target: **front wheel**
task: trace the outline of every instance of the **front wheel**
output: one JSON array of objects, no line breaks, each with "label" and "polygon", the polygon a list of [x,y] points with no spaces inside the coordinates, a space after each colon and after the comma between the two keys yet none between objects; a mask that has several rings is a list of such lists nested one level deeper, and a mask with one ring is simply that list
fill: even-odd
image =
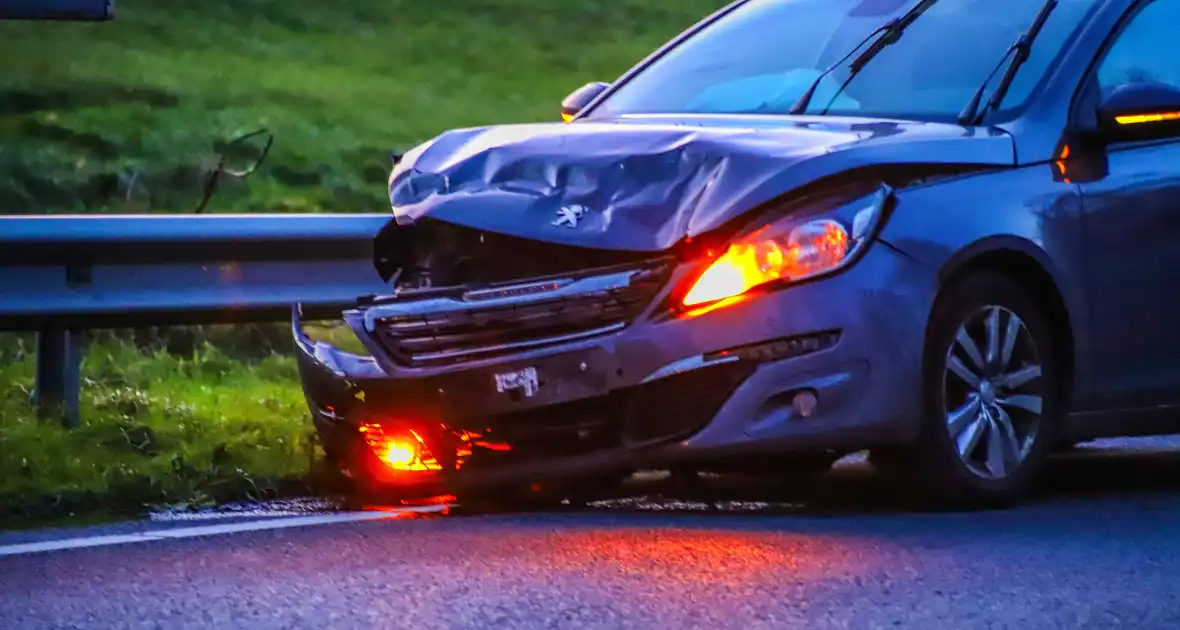
[{"label": "front wheel", "polygon": [[917,446],[904,452],[874,452],[872,461],[878,468],[922,489],[940,503],[996,507],[1011,504],[1029,491],[1043,465],[1057,425],[1059,393],[1058,356],[1048,319],[1038,304],[1019,283],[996,273],[976,273],[948,288],[936,303],[927,339],[923,369],[923,425]]}]

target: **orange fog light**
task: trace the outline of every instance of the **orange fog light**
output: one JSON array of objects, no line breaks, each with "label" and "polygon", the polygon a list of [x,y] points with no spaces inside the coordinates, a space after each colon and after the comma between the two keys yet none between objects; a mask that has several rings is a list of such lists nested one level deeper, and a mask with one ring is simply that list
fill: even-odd
[{"label": "orange fog light", "polygon": [[402,472],[441,471],[441,466],[417,432],[412,430],[398,431],[388,431],[380,424],[364,424],[359,430],[375,456],[391,470]]},{"label": "orange fog light", "polygon": [[396,469],[407,469],[411,468],[418,457],[418,452],[413,443],[408,441],[392,440],[387,444],[385,454],[380,458],[388,465]]}]

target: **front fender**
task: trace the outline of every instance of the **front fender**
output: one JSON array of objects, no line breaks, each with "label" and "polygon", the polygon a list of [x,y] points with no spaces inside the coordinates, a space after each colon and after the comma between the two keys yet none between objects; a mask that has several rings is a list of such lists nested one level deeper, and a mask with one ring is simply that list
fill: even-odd
[{"label": "front fender", "polygon": [[883,241],[935,270],[936,292],[967,265],[999,252],[1018,253],[1036,262],[1050,277],[1060,293],[1073,333],[1075,365],[1075,388],[1084,385],[1090,379],[1091,329],[1086,281],[1087,274],[1080,192],[1076,185],[1055,181],[1049,164],[1031,166],[958,176],[899,190],[893,213],[880,235]]}]

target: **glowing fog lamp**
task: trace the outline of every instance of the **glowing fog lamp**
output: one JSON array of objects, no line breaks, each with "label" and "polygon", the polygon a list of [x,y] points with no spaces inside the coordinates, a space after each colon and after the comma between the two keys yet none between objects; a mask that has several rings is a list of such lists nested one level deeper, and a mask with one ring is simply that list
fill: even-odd
[{"label": "glowing fog lamp", "polygon": [[367,423],[358,428],[366,443],[376,458],[392,471],[401,472],[421,472],[441,470],[441,466],[417,432],[410,430],[391,431],[379,424]]},{"label": "glowing fog lamp", "polygon": [[695,307],[739,296],[755,288],[775,283],[792,283],[834,272],[851,263],[873,234],[892,190],[883,186],[874,195],[839,207],[835,210],[803,216],[791,215],[763,226],[737,239],[696,278],[682,300],[684,307]]}]

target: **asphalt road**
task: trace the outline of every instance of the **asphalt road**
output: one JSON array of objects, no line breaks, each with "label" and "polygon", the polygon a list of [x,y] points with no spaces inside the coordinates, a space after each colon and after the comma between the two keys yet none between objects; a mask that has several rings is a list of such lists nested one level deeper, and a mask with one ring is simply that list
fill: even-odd
[{"label": "asphalt road", "polygon": [[[633,487],[629,491],[653,495],[643,502],[621,501],[549,514],[421,516],[0,557],[0,628],[574,628],[686,629],[691,628],[1101,628],[1180,629],[1180,453],[1099,451],[1059,460],[1045,492],[1029,507],[984,513],[913,513],[896,506],[859,464],[845,468],[811,491],[750,485],[713,487],[714,498],[788,501],[777,505],[743,504],[705,512],[704,504],[676,502],[655,495],[673,493],[667,486]],[[79,532],[18,534],[43,539]]]}]

